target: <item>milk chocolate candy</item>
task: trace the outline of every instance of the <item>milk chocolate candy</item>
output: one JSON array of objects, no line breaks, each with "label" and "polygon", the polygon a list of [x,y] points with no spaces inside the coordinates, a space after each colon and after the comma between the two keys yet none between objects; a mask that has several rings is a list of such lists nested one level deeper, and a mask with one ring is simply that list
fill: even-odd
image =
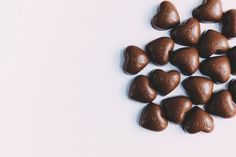
[{"label": "milk chocolate candy", "polygon": [[197,71],[199,67],[199,53],[197,49],[192,47],[187,47],[185,48],[181,48],[173,52],[171,58],[171,63],[179,68],[184,75],[191,75]]},{"label": "milk chocolate candy", "polygon": [[184,121],[182,125],[184,130],[192,134],[197,133],[202,131],[203,132],[208,133],[213,131],[214,127],[214,121],[212,117],[206,112],[202,109],[196,106],[197,107],[192,108],[186,115]]},{"label": "milk chocolate candy", "polygon": [[229,90],[232,96],[235,103],[236,103],[236,79],[232,79],[234,80],[231,80],[228,86],[228,90]]},{"label": "milk chocolate candy", "polygon": [[224,56],[219,56],[215,57],[209,58],[201,62],[200,67],[200,72],[205,75],[209,76],[215,83],[224,83],[229,80],[231,72],[230,62],[229,61],[228,57]]},{"label": "milk chocolate candy", "polygon": [[202,4],[201,5],[194,9],[193,13],[193,17],[197,18],[199,21],[204,22],[218,22],[222,19],[223,13],[222,5],[220,0],[203,0]]},{"label": "milk chocolate candy", "polygon": [[231,73],[234,75],[236,75],[236,47],[234,47],[231,49],[230,50],[228,53],[228,57],[230,61],[231,67]]},{"label": "milk chocolate candy", "polygon": [[199,41],[198,45],[198,49],[200,53],[200,56],[204,58],[207,58],[212,55],[216,53],[224,53],[228,51],[229,47],[228,43],[228,39],[225,36],[218,32],[213,30],[208,30],[208,31],[203,33]]},{"label": "milk chocolate candy", "polygon": [[134,46],[128,46],[125,51],[124,54],[125,59],[124,63],[123,68],[125,72],[131,74],[135,74],[142,70],[149,62],[149,58],[148,57],[144,51],[138,47]]},{"label": "milk chocolate candy", "polygon": [[163,65],[167,64],[169,60],[169,56],[172,51],[174,47],[174,41],[170,38],[166,37],[162,37],[155,40],[154,40],[147,44],[146,49],[147,52],[150,57],[151,61],[155,64],[159,65]]},{"label": "milk chocolate candy", "polygon": [[173,97],[165,99],[162,102],[162,107],[165,117],[170,121],[174,123],[179,124],[183,122],[185,115],[192,107],[192,103],[190,99],[188,97],[184,96],[175,96],[177,97]]},{"label": "milk chocolate candy", "polygon": [[225,36],[229,38],[234,37],[236,37],[236,9],[232,9],[230,10],[225,13],[224,14],[223,19],[223,23],[222,32]]},{"label": "milk chocolate candy", "polygon": [[235,116],[236,112],[236,108],[234,103],[232,99],[232,96],[229,91],[225,90],[222,90],[215,93],[210,100],[205,106],[206,111],[211,114],[224,118],[230,118]]},{"label": "milk chocolate candy", "polygon": [[188,78],[186,78],[183,82],[183,84],[184,88],[194,104],[204,104],[208,102],[212,96],[214,83],[209,79],[204,77],[196,76],[192,76]]},{"label": "milk chocolate candy", "polygon": [[174,26],[179,24],[180,22],[179,14],[178,13],[176,8],[171,2],[167,1],[163,1],[160,5],[155,16],[153,18],[151,23],[153,27],[154,28],[160,30],[166,30]]},{"label": "milk chocolate candy", "polygon": [[195,18],[190,18],[181,24],[173,28],[170,33],[172,39],[177,43],[181,45],[192,46],[196,45],[197,44],[199,39],[201,35],[200,34],[200,25],[198,21],[199,20],[193,19]]},{"label": "milk chocolate candy", "polygon": [[150,79],[153,84],[154,88],[162,95],[166,95],[170,93],[172,91],[179,85],[180,81],[180,73],[178,71],[174,70],[172,70],[168,72],[166,72],[160,69],[158,69],[153,71],[152,71],[150,75]]},{"label": "milk chocolate candy", "polygon": [[142,127],[153,131],[161,131],[167,128],[168,124],[168,121],[163,117],[160,105],[152,103],[151,103],[144,107],[144,109],[142,111],[139,122]]},{"label": "milk chocolate candy", "polygon": [[155,99],[157,95],[156,91],[152,88],[149,81],[147,77],[143,75],[140,75],[136,77],[131,84],[129,92],[129,97],[134,100],[145,103],[151,102]]}]

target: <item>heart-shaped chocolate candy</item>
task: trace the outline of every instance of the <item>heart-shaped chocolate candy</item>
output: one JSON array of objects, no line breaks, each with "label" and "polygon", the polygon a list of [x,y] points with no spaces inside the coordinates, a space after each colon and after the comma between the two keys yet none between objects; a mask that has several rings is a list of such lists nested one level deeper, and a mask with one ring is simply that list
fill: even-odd
[{"label": "heart-shaped chocolate candy", "polygon": [[151,23],[153,27],[154,28],[160,30],[166,30],[174,26],[179,24],[180,22],[179,14],[178,13],[176,8],[171,2],[167,1],[163,1],[160,5],[155,16],[153,18]]},{"label": "heart-shaped chocolate candy", "polygon": [[151,86],[148,77],[147,77],[143,75],[140,75],[136,77],[131,84],[129,92],[129,96],[131,99],[145,103],[151,102],[156,98],[157,94],[157,93]]},{"label": "heart-shaped chocolate candy", "polygon": [[143,50],[138,47],[134,46],[128,46],[125,51],[124,54],[125,60],[123,66],[123,68],[125,72],[131,74],[135,74],[142,70],[149,62],[149,59],[147,55]]},{"label": "heart-shaped chocolate candy", "polygon": [[182,45],[193,46],[197,44],[200,37],[201,36],[200,31],[200,25],[198,21],[199,20],[193,19],[195,18],[190,18],[181,24],[173,28],[170,33],[172,39],[177,43]]},{"label": "heart-shaped chocolate candy", "polygon": [[231,49],[230,50],[228,53],[228,57],[230,61],[231,67],[231,73],[234,75],[236,75],[236,46]]},{"label": "heart-shaped chocolate candy", "polygon": [[186,78],[183,82],[183,84],[184,88],[194,104],[204,104],[208,102],[212,96],[214,83],[209,79],[204,77],[196,76],[191,76],[193,77]]},{"label": "heart-shaped chocolate candy", "polygon": [[181,48],[172,53],[171,58],[171,63],[179,68],[183,74],[187,75],[191,75],[197,71],[199,67],[199,54],[197,49],[192,47],[187,47],[189,48]]},{"label": "heart-shaped chocolate candy", "polygon": [[230,118],[234,116],[235,116],[236,112],[236,107],[232,99],[232,96],[230,92],[226,90],[222,90],[215,93],[214,94],[210,100],[205,106],[206,111],[211,114],[224,118]]},{"label": "heart-shaped chocolate candy", "polygon": [[150,79],[155,89],[162,95],[166,95],[170,93],[172,91],[179,85],[180,81],[180,73],[178,71],[174,70],[167,72],[164,71],[160,69],[155,69],[157,70],[152,71],[150,75]]},{"label": "heart-shaped chocolate candy", "polygon": [[149,104],[143,108],[140,118],[139,122],[142,127],[153,131],[161,131],[165,129],[168,125],[168,121],[163,117],[160,105],[155,104],[151,103]]},{"label": "heart-shaped chocolate candy", "polygon": [[150,58],[154,64],[161,65],[167,64],[169,60],[169,55],[172,51],[174,47],[174,41],[170,38],[166,37],[162,37],[155,40],[154,40],[147,44],[146,49],[147,52],[150,57]]},{"label": "heart-shaped chocolate candy", "polygon": [[198,49],[201,57],[206,58],[210,56],[215,53],[224,53],[228,51],[229,47],[228,40],[225,36],[218,32],[210,29],[206,32],[203,33],[199,41],[198,45]]},{"label": "heart-shaped chocolate candy", "polygon": [[228,89],[232,95],[233,98],[235,103],[236,103],[236,79],[232,80],[231,80],[228,86]]},{"label": "heart-shaped chocolate candy", "polygon": [[190,99],[188,97],[184,96],[178,96],[174,97],[168,98],[162,101],[162,108],[165,116],[168,120],[173,122],[174,123],[179,124],[183,122],[185,115],[192,107],[192,103]]},{"label": "heart-shaped chocolate candy", "polygon": [[205,75],[209,76],[214,82],[219,83],[223,83],[229,80],[231,72],[230,62],[229,61],[228,57],[224,56],[219,56],[215,57],[209,58],[201,62],[200,67],[200,72]]},{"label": "heart-shaped chocolate candy", "polygon": [[192,108],[186,115],[184,121],[182,125],[184,130],[192,134],[194,133],[203,132],[209,133],[209,132],[213,131],[214,127],[214,121],[210,114],[209,114],[202,109],[196,106],[197,107]]},{"label": "heart-shaped chocolate candy", "polygon": [[193,13],[193,17],[194,17],[200,21],[203,22],[216,22],[220,21],[223,15],[223,11],[221,1],[219,0],[203,0],[202,4],[196,8],[194,9]]},{"label": "heart-shaped chocolate candy", "polygon": [[236,37],[236,9],[232,9],[230,10],[225,13],[224,14],[223,19],[223,23],[222,32],[225,36],[230,38],[232,37]]}]

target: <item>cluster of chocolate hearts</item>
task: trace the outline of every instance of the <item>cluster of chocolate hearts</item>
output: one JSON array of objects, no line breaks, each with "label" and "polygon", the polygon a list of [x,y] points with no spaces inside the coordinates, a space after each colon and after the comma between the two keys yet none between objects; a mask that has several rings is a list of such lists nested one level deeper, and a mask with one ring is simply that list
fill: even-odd
[{"label": "cluster of chocolate hearts", "polygon": [[[139,75],[132,81],[129,92],[129,98],[144,103],[150,103],[144,107],[140,117],[140,125],[148,130],[159,131],[164,130],[168,125],[168,121],[181,125],[184,130],[190,133],[205,132],[211,132],[214,128],[214,121],[211,115],[226,118],[230,118],[236,116],[236,80],[231,80],[227,89],[213,92],[214,83],[219,84],[229,81],[231,74],[236,76],[236,47],[230,48],[228,43],[228,39],[236,36],[236,9],[232,9],[226,12],[223,12],[221,0],[204,0],[201,5],[193,10],[193,17],[188,19],[184,22],[180,24],[180,18],[176,8],[170,1],[163,1],[158,8],[156,15],[152,19],[151,23],[154,28],[160,30],[167,30],[171,28],[170,37],[162,37],[154,40],[147,44],[144,50],[136,46],[128,46],[123,54],[125,59],[123,67],[125,73],[132,74],[136,74],[142,70],[150,61],[156,65],[164,65],[169,62],[178,68],[180,71],[172,70],[167,72],[160,69],[152,70],[149,76]],[[154,104],[153,101],[158,94],[165,96],[174,91],[181,81],[180,70],[183,75],[190,76],[183,81],[182,84],[188,96],[181,95],[164,99],[160,104]],[[214,30],[207,30],[201,34],[200,26],[200,22],[222,22],[222,32],[218,32]],[[175,43],[186,46],[186,47],[173,51]],[[191,76],[199,69],[204,76]],[[200,57],[205,59],[200,63]],[[192,108],[193,104],[197,106]],[[204,105],[202,107],[197,105]]]}]

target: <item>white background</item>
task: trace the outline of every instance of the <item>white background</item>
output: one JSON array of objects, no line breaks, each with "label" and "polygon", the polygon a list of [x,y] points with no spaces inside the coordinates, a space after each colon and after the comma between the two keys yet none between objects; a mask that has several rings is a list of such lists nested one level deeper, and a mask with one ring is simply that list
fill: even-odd
[{"label": "white background", "polygon": [[[135,76],[127,75],[122,72],[121,66],[123,62],[123,51],[126,46],[132,44],[142,47],[151,40],[168,35],[168,31],[156,31],[150,26],[150,21],[160,1],[155,0],[44,0],[1,0],[0,5],[0,126],[0,157],[121,157],[130,156],[134,157],[155,156],[181,156],[185,157],[212,156],[235,156],[236,118],[228,119],[215,118],[215,129],[211,134],[200,133],[192,135],[183,132],[179,126],[171,124],[162,132],[154,132],[143,129],[137,123],[138,117],[145,104],[132,101],[127,98],[127,92],[130,82]],[[201,0],[184,1],[180,0],[172,0],[178,9],[182,21],[190,17],[194,7],[200,4]],[[224,12],[230,8],[236,8],[236,2],[232,0],[223,0]],[[140,74],[147,74],[152,70],[158,67],[150,63]],[[201,24],[202,30],[211,28],[220,29],[218,24]],[[181,86],[166,97],[185,94]],[[168,70],[176,67],[168,65],[160,68]],[[158,96],[155,102],[159,103],[163,98]],[[221,86],[215,86],[215,89],[224,88],[225,84]],[[236,45],[235,41],[230,41],[231,46]],[[181,47],[176,44],[175,49]],[[195,75],[199,75],[198,71]]]}]

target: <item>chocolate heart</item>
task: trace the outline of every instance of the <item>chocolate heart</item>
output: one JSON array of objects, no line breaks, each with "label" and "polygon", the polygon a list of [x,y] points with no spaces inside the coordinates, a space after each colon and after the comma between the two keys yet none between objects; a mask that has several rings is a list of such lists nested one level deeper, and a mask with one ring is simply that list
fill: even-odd
[{"label": "chocolate heart", "polygon": [[179,85],[180,81],[180,73],[178,71],[174,70],[167,72],[164,71],[160,69],[159,69],[152,71],[150,75],[150,79],[153,84],[155,89],[162,95],[166,95],[170,93],[172,91]]},{"label": "chocolate heart", "polygon": [[225,90],[221,90],[221,91],[215,93],[210,100],[205,106],[206,111],[211,114],[224,118],[230,118],[234,116],[235,116],[236,112],[236,107],[234,103],[233,104],[232,96],[229,91]]},{"label": "chocolate heart", "polygon": [[142,127],[153,131],[161,131],[165,129],[168,125],[168,121],[162,116],[161,108],[160,105],[155,104],[151,103],[149,104],[143,108],[140,118],[139,122]]},{"label": "chocolate heart", "polygon": [[236,9],[232,9],[230,10],[225,13],[224,14],[223,19],[223,23],[222,32],[225,36],[230,38],[231,37],[236,37]]},{"label": "chocolate heart", "polygon": [[159,65],[163,65],[168,63],[169,59],[169,55],[172,51],[174,47],[174,42],[171,38],[165,37],[161,37],[147,44],[146,49],[146,50],[150,57],[153,63]]},{"label": "chocolate heart", "polygon": [[208,31],[203,33],[199,41],[198,45],[198,49],[201,57],[206,58],[210,56],[215,53],[224,53],[228,51],[229,47],[228,43],[228,39],[223,35],[220,33],[213,30],[208,30]]},{"label": "chocolate heart", "polygon": [[236,103],[236,79],[232,80],[231,80],[228,86],[228,89],[232,95],[233,98],[235,103]]},{"label": "chocolate heart", "polygon": [[182,125],[184,130],[192,134],[195,133],[197,133],[201,131],[208,133],[212,131],[213,131],[214,127],[214,121],[212,117],[206,112],[202,109],[198,107],[194,107],[187,113],[184,120],[183,125]]},{"label": "chocolate heart", "polygon": [[230,61],[231,67],[231,73],[234,75],[236,75],[236,46],[231,49],[230,50],[228,53],[228,57]]},{"label": "chocolate heart", "polygon": [[194,104],[204,104],[208,102],[212,96],[214,83],[210,79],[203,77],[197,76],[193,76],[184,80],[183,83],[184,88]]},{"label": "chocolate heart", "polygon": [[183,48],[179,49],[172,53],[171,59],[171,63],[179,68],[183,74],[187,75],[191,75],[197,71],[199,67],[199,54],[197,49],[192,47],[187,47],[189,48]]},{"label": "chocolate heart", "polygon": [[190,18],[181,24],[173,28],[170,33],[172,39],[177,43],[182,45],[193,46],[197,44],[200,37],[200,26],[199,22],[195,19],[194,18]]},{"label": "chocolate heart", "polygon": [[136,77],[131,84],[129,92],[129,96],[131,99],[145,103],[151,102],[152,101],[156,98],[157,94],[155,90],[151,87],[150,83],[147,77],[143,75],[140,75]]},{"label": "chocolate heart", "polygon": [[148,57],[144,51],[138,47],[134,46],[128,46],[125,51],[124,54],[125,59],[123,67],[125,73],[135,74],[142,70],[149,62],[149,58]]},{"label": "chocolate heart", "polygon": [[231,72],[230,62],[229,61],[228,57],[222,56],[219,56],[215,57],[209,58],[201,62],[200,67],[200,72],[205,75],[209,76],[214,82],[219,83],[223,83],[229,80]]},{"label": "chocolate heart", "polygon": [[175,96],[177,97],[173,97],[163,100],[162,103],[162,108],[165,115],[168,120],[173,122],[177,124],[179,124],[183,122],[185,114],[192,108],[192,103],[191,101],[188,97],[184,96]]},{"label": "chocolate heart", "polygon": [[206,21],[211,22],[216,22],[220,21],[223,15],[223,11],[221,1],[219,0],[203,0],[202,4],[196,8],[194,9],[193,13],[193,17],[197,18],[199,21],[206,22]]},{"label": "chocolate heart", "polygon": [[180,22],[179,14],[178,14],[177,10],[173,4],[171,2],[167,1],[163,1],[160,5],[155,16],[153,18],[151,23],[153,27],[154,28],[160,30],[166,30],[174,26],[179,24]]}]

